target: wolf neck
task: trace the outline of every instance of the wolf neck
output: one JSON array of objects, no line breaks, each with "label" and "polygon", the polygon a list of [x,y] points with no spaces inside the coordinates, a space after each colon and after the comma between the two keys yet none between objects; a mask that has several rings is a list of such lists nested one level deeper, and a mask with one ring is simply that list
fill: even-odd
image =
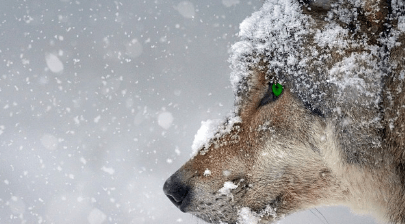
[{"label": "wolf neck", "polygon": [[330,197],[335,199],[329,203],[330,205],[342,204],[351,208],[354,212],[362,214],[371,214],[384,222],[405,223],[405,213],[404,196],[404,188],[401,183],[400,179],[397,174],[391,172],[395,169],[392,157],[384,153],[384,150],[375,151],[375,157],[362,164],[356,163],[349,163],[344,155],[344,151],[340,149],[334,136],[331,126],[326,127],[325,136],[322,136],[323,141],[320,149],[325,163],[335,177],[340,190],[344,197]]},{"label": "wolf neck", "polygon": [[370,172],[366,169],[357,167],[352,164],[347,164],[341,167],[342,172],[339,178],[342,184],[347,190],[347,201],[342,202],[349,207],[355,212],[361,214],[371,214],[382,221],[389,221],[387,215],[389,212],[389,204],[397,200],[398,196],[395,191],[395,189],[391,189],[389,185],[396,177],[388,176],[382,176],[381,173],[388,173],[375,170]]}]

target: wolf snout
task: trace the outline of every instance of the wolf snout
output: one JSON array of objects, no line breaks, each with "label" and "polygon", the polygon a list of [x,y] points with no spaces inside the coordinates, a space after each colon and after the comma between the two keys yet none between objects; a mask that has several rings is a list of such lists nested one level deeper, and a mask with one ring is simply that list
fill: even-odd
[{"label": "wolf snout", "polygon": [[167,179],[163,187],[163,190],[165,194],[170,200],[170,201],[178,207],[182,212],[186,212],[185,209],[187,205],[187,196],[189,196],[189,193],[190,187],[183,183],[180,178],[179,178],[177,173],[176,173],[171,176],[171,177]]}]

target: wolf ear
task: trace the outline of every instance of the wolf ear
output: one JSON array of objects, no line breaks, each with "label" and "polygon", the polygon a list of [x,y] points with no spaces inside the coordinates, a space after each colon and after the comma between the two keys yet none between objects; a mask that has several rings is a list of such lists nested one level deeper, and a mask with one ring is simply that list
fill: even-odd
[{"label": "wolf ear", "polygon": [[365,0],[364,3],[363,7],[364,13],[366,20],[370,27],[372,32],[377,33],[381,33],[384,29],[384,24],[388,18],[389,12],[389,8],[388,1],[378,0]]},{"label": "wolf ear", "polygon": [[336,0],[304,0],[304,3],[308,4],[311,7],[318,10],[329,10],[331,9],[331,5],[336,3],[338,1]]},{"label": "wolf ear", "polygon": [[313,16],[319,17],[323,17],[319,15],[314,14],[323,14],[323,16],[329,16],[333,13],[340,17],[345,14],[350,13],[356,14],[356,21],[352,21],[353,24],[347,24],[350,26],[354,26],[361,25],[360,29],[364,32],[368,33],[377,34],[384,30],[384,24],[388,18],[389,12],[389,1],[383,0],[362,0],[352,3],[352,1],[346,0],[301,0],[304,5],[304,10],[307,14],[311,14]]}]

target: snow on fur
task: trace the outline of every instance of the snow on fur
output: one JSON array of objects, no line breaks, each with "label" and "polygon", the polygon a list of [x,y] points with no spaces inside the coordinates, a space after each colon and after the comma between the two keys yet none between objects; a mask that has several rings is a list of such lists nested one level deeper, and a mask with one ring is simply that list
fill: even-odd
[{"label": "snow on fur", "polygon": [[[378,110],[369,110],[377,107],[381,102],[381,90],[384,77],[390,69],[384,63],[384,48],[373,42],[367,34],[362,32],[360,26],[352,30],[346,29],[350,22],[357,21],[358,12],[339,5],[333,5],[324,19],[328,21],[325,26],[321,26],[312,18],[304,14],[298,1],[286,0],[268,0],[259,11],[255,12],[241,23],[239,35],[240,41],[232,46],[232,52],[229,60],[232,68],[231,81],[235,96],[235,103],[237,111],[253,86],[252,73],[258,70],[266,73],[266,77],[283,85],[291,91],[309,109],[327,117],[336,117],[338,126],[345,130],[344,143],[346,150],[355,152],[356,148],[380,146],[381,142],[377,137],[369,137],[375,134],[370,132],[370,136],[356,136],[356,130],[364,128],[372,128],[377,134],[380,127],[381,115]],[[396,46],[397,36],[392,35],[387,38],[381,37],[376,41],[388,47]],[[347,126],[347,121],[351,116],[363,118],[360,127]],[[355,8],[361,5],[361,1],[347,1]],[[400,16],[398,29],[403,27],[404,19]],[[363,102],[354,105],[347,102]],[[355,36],[356,32],[362,35]],[[356,138],[363,141],[355,141]]]},{"label": "snow on fur", "polygon": [[205,154],[212,142],[211,140],[215,138],[219,138],[223,135],[230,133],[235,123],[241,123],[241,118],[232,114],[226,121],[219,119],[203,121],[201,122],[201,126],[196,135],[192,144],[192,156],[195,156],[199,152],[201,154]]},{"label": "snow on fur", "polygon": [[[242,40],[232,46],[232,53],[230,60],[233,71],[231,75],[231,82],[235,93],[248,91],[249,87],[243,84],[250,74],[251,68],[256,66],[261,58],[257,56],[266,56],[267,62],[272,70],[279,71],[282,69],[288,69],[305,62],[301,60],[299,49],[302,42],[303,35],[307,33],[306,27],[308,26],[308,17],[302,14],[300,7],[298,2],[294,2],[290,0],[270,0],[263,5],[262,9],[256,12],[250,17],[244,20],[240,25],[240,30],[239,35]],[[242,99],[237,98],[236,104]],[[294,69],[289,72],[294,72]]]}]

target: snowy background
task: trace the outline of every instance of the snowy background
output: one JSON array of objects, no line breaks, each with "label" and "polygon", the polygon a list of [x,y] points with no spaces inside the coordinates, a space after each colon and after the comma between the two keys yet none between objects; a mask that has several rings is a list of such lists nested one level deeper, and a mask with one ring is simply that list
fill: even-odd
[{"label": "snowy background", "polygon": [[[222,0],[188,1],[151,0],[121,1],[102,0],[96,1],[46,0],[16,1],[3,1],[0,11],[0,223],[88,223],[92,224],[111,223],[146,223],[150,224],[193,223],[204,223],[190,215],[181,213],[163,194],[162,187],[165,180],[189,158],[194,135],[199,128],[202,120],[222,118],[230,111],[233,104],[233,95],[229,80],[228,50],[231,44],[236,42],[239,23],[262,5],[261,1]],[[374,223],[371,218],[351,215],[347,208],[319,208],[329,223]],[[315,209],[297,214],[285,219],[280,223],[327,223]]]}]

